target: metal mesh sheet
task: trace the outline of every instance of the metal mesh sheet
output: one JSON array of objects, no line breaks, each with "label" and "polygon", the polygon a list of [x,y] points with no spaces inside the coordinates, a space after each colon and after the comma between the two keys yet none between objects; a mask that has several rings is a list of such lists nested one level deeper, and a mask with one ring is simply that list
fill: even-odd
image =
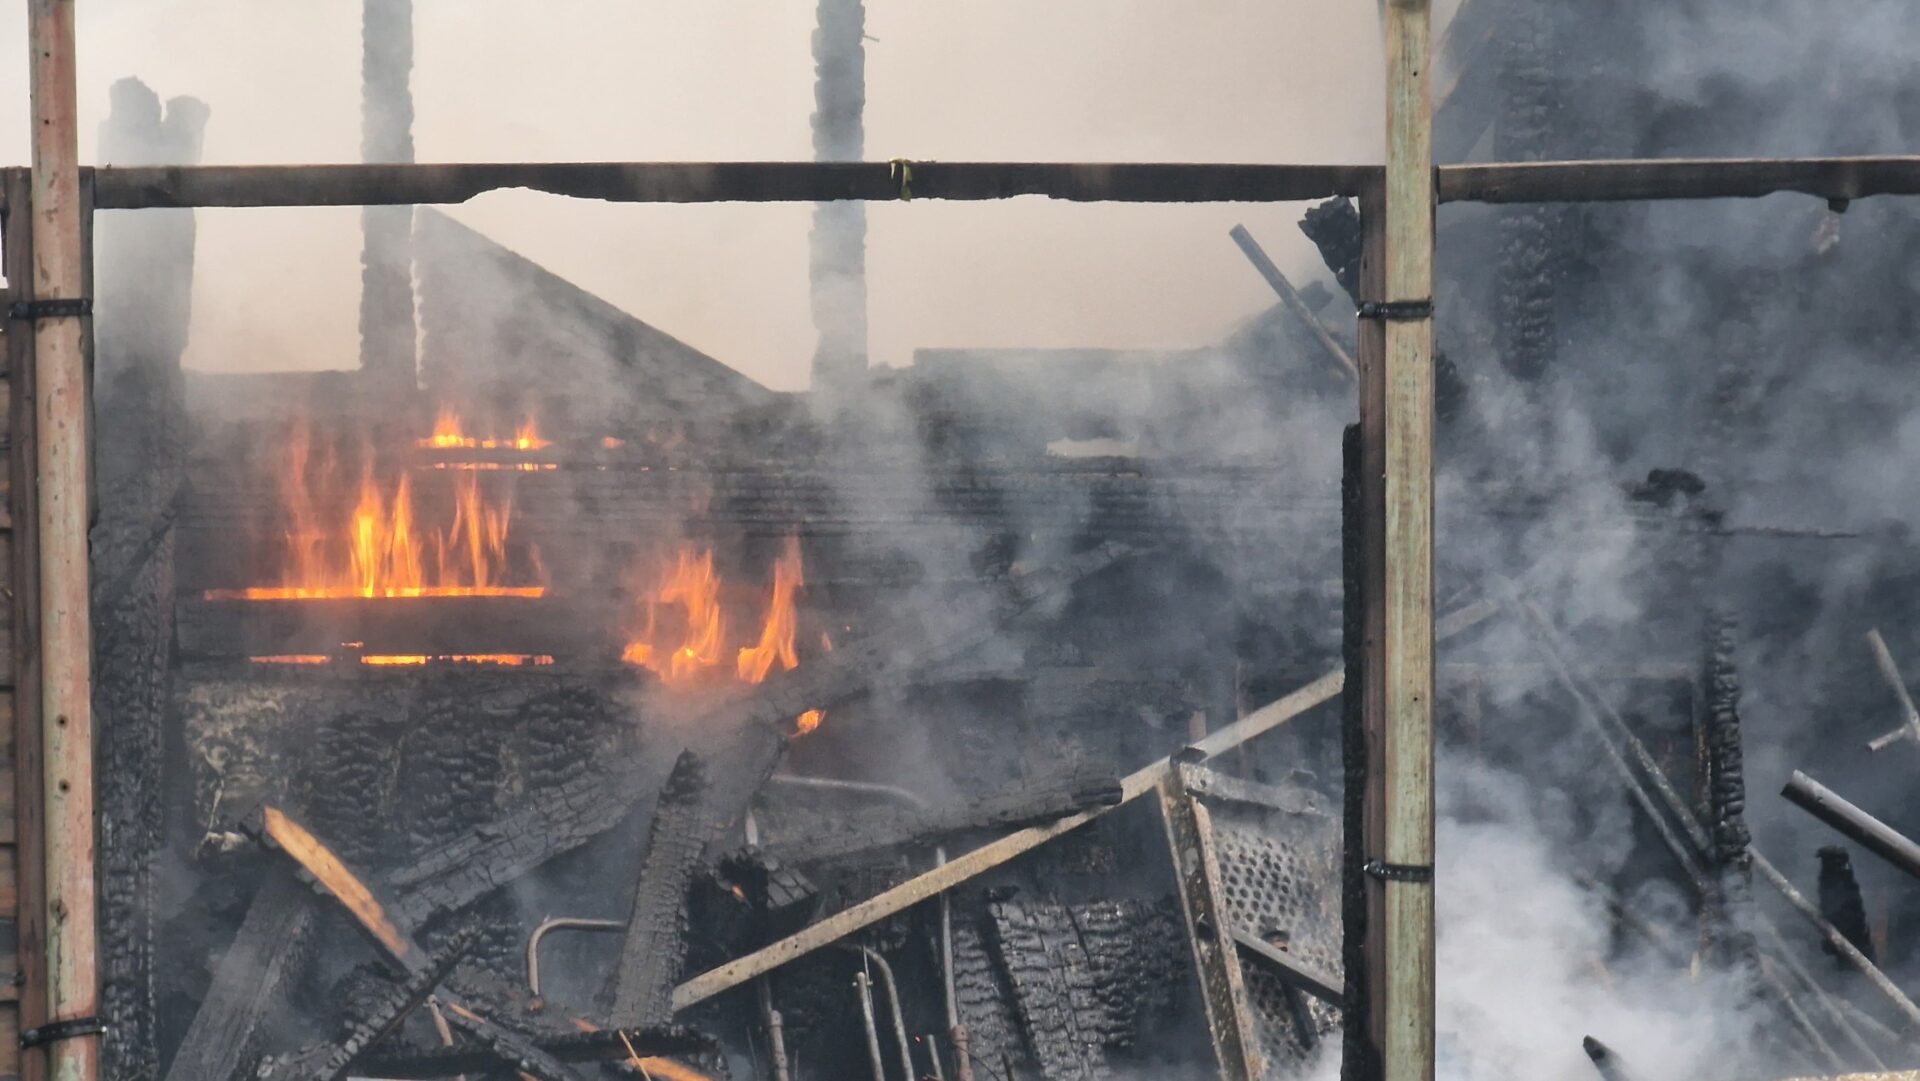
[{"label": "metal mesh sheet", "polygon": [[[1339,833],[1337,821],[1322,814],[1267,811],[1238,804],[1209,801],[1227,916],[1239,929],[1284,947],[1319,970],[1337,976],[1341,973]],[[1269,1078],[1298,1077],[1339,1026],[1339,1013],[1318,999],[1290,989],[1259,962],[1243,960],[1242,967]]]}]

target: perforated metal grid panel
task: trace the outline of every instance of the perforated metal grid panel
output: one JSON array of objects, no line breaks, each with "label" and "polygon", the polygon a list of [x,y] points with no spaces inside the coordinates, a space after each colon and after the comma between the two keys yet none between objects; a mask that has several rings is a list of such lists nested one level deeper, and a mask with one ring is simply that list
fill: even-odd
[{"label": "perforated metal grid panel", "polygon": [[[1339,832],[1336,819],[1316,813],[1267,812],[1240,804],[1208,800],[1227,914],[1238,928],[1286,948],[1311,966],[1337,977],[1341,972]],[[1259,963],[1242,959],[1243,970],[1269,1078],[1298,1077],[1317,1052],[1338,1043],[1339,1013],[1314,997],[1289,988]]]}]

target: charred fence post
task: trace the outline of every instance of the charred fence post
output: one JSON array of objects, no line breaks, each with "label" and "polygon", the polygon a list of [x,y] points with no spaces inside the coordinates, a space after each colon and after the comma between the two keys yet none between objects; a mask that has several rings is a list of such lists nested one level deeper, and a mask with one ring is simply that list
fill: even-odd
[{"label": "charred fence post", "polygon": [[1708,613],[1705,629],[1706,655],[1703,673],[1706,763],[1711,860],[1719,919],[1714,935],[1723,961],[1755,977],[1759,963],[1752,931],[1751,861],[1748,852],[1751,836],[1744,819],[1745,792],[1739,707],[1740,685],[1733,655],[1735,637],[1732,616],[1718,610]]}]

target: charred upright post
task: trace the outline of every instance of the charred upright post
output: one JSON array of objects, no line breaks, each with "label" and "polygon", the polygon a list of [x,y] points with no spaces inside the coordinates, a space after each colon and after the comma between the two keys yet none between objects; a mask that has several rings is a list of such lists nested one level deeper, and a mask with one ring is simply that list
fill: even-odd
[{"label": "charred upright post", "polygon": [[[818,343],[813,365],[813,385],[832,409],[863,379],[867,363],[867,301],[865,271],[866,214],[864,205],[853,200],[818,204],[810,240],[811,302]],[[854,162],[864,157],[864,0],[819,0],[813,46],[816,70],[816,110],[812,118],[816,162]],[[903,195],[909,194],[910,177],[901,177]]]},{"label": "charred upright post", "polygon": [[[362,211],[361,369],[370,381],[385,389],[411,390],[415,385],[415,317],[411,262],[413,212],[411,206],[366,206]],[[412,0],[363,0],[363,160],[369,164],[414,162],[413,109],[410,80],[413,58]]]}]

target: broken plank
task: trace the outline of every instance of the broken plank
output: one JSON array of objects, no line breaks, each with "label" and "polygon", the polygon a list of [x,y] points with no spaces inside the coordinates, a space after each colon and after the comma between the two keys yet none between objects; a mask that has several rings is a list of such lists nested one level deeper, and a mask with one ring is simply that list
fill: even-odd
[{"label": "broken plank", "polygon": [[265,1062],[259,1075],[303,1081],[343,1081],[350,1067],[362,1053],[392,1033],[409,1015],[429,998],[434,990],[478,941],[477,929],[467,927],[454,935],[427,959],[423,966],[382,994],[367,1013],[355,1022],[345,1037],[290,1058],[271,1062],[271,1075]]},{"label": "broken plank", "polygon": [[660,1022],[669,1018],[672,983],[678,975],[686,953],[686,895],[713,830],[706,815],[711,785],[702,759],[689,750],[681,754],[658,797],[641,859],[634,897],[619,956],[606,992],[610,1021],[621,1027]]},{"label": "broken plank", "polygon": [[290,868],[273,871],[254,897],[234,939],[215,966],[212,982],[166,1074],[167,1081],[231,1081],[258,1059],[258,1043],[263,1020],[285,984],[306,958],[317,906],[311,892],[297,881]]},{"label": "broken plank", "polygon": [[1289,953],[1264,941],[1244,929],[1236,928],[1232,932],[1232,937],[1243,953],[1253,956],[1265,964],[1287,984],[1308,993],[1337,1008],[1345,1009],[1344,995],[1336,978],[1303,962]]}]

